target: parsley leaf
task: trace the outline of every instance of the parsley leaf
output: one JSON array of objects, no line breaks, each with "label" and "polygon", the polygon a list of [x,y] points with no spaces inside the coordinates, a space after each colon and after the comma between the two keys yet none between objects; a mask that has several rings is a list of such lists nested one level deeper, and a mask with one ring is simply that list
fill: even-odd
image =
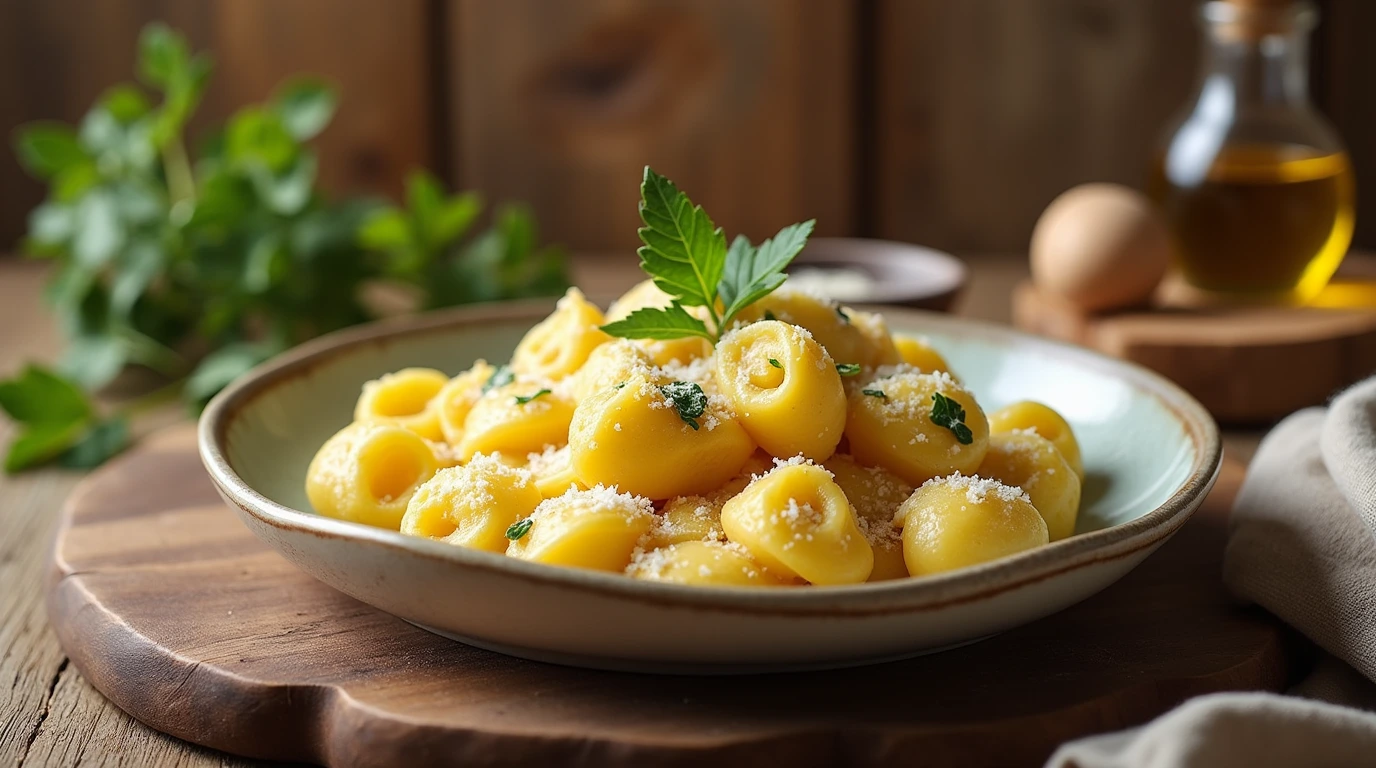
[{"label": "parsley leaf", "polygon": [[953,433],[960,444],[968,445],[973,442],[973,434],[969,428],[964,422],[966,412],[958,402],[939,393],[934,393],[932,397],[934,405],[931,414],[931,421],[938,426],[945,427]]},{"label": "parsley leaf", "polygon": [[885,399],[887,399],[886,393],[881,390],[873,389],[863,389],[862,392],[863,395]]},{"label": "parsley leaf", "polygon": [[762,318],[767,321],[776,321],[777,319],[774,313],[770,310],[766,309]]},{"label": "parsley leaf", "polygon": [[852,321],[849,316],[841,306],[837,305],[835,308],[836,313],[844,323],[848,324]]},{"label": "parsley leaf", "polygon": [[778,288],[785,280],[784,270],[805,245],[815,225],[815,219],[785,227],[773,237],[754,247],[741,235],[735,239],[726,255],[724,273],[718,292],[725,307],[722,325],[727,325],[733,317],[749,305]]},{"label": "parsley leaf", "polygon": [[612,336],[626,338],[673,339],[694,336],[715,340],[702,321],[688,313],[680,303],[674,302],[667,308],[641,308],[630,313],[626,318],[603,325],[600,329]]},{"label": "parsley leaf", "polygon": [[705,413],[709,400],[698,383],[690,382],[676,381],[659,387],[661,391],[674,406],[682,420],[696,431],[701,427],[696,419],[700,417]]},{"label": "parsley leaf", "polygon": [[780,369],[784,368],[777,359],[773,358],[769,358],[768,361],[771,366]]},{"label": "parsley leaf", "polygon": [[521,539],[528,534],[533,525],[533,521],[529,518],[525,518],[516,522],[509,526],[505,533],[505,537],[509,540],[513,541]]},{"label": "parsley leaf", "polygon": [[644,225],[638,232],[644,245],[637,250],[643,270],[652,277],[656,285],[686,306],[707,306],[715,317],[715,302],[726,259],[725,236],[701,207],[696,205],[669,180],[646,166],[643,176],[639,212]]},{"label": "parsley leaf", "polygon": [[845,377],[851,377],[861,374],[862,368],[859,364],[851,363],[844,363],[842,364],[836,364],[835,367],[839,375]]},{"label": "parsley leaf", "polygon": [[[638,232],[643,244],[638,250],[642,269],[651,277],[656,286],[672,297],[673,303],[668,308],[643,308],[601,328],[610,335],[626,338],[672,339],[697,336],[715,343],[737,314],[781,285],[785,279],[784,270],[805,245],[816,223],[812,220],[786,227],[757,247],[740,235],[727,247],[723,231],[673,183],[647,166],[642,180],[639,210],[643,225]],[[684,307],[705,307],[710,324],[688,313]],[[773,319],[773,314],[766,312],[766,319]]]},{"label": "parsley leaf", "polygon": [[527,396],[515,396],[515,403],[519,405],[524,405],[541,397],[550,394],[552,390],[546,389],[541,389],[534,394]]},{"label": "parsley leaf", "polygon": [[494,389],[508,385],[514,381],[514,374],[508,365],[501,365],[496,368],[488,379],[481,388],[481,394],[485,394]]}]

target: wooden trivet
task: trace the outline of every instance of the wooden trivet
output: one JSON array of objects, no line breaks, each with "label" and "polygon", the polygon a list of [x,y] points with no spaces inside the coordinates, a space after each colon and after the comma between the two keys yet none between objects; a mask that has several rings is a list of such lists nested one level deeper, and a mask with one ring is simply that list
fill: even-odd
[{"label": "wooden trivet", "polygon": [[1303,407],[1321,404],[1342,388],[1376,372],[1376,283],[1372,283],[1370,307],[1330,308],[1260,307],[1163,307],[1092,316],[1036,289],[1029,281],[1016,288],[1013,298],[1013,322],[1023,330],[1079,344],[1148,367],[1181,385],[1221,421],[1234,424],[1271,422]]},{"label": "wooden trivet", "polygon": [[[338,593],[299,571],[255,539],[214,494],[197,458],[190,429],[178,429],[149,440],[94,474],[71,496],[56,541],[47,608],[61,644],[83,675],[116,704],[148,725],[187,740],[247,756],[354,766],[740,765],[1014,766],[1039,764],[1063,740],[1143,722],[1193,695],[1229,689],[1280,689],[1292,667],[1288,635],[1272,618],[1229,600],[1219,580],[1225,515],[1242,471],[1229,462],[1212,496],[1189,524],[1148,561],[1110,589],[1053,617],[961,649],[881,666],[829,672],[745,677],[666,677],[590,671],[517,660],[441,639]],[[436,584],[435,600],[462,584]]]}]

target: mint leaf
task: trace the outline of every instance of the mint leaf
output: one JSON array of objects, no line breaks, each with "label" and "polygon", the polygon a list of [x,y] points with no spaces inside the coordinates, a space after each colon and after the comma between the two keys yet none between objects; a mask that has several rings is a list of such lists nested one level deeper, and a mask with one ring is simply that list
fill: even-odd
[{"label": "mint leaf", "polygon": [[485,394],[493,389],[499,388],[511,383],[514,381],[514,374],[508,365],[501,365],[496,368],[481,388],[481,393]]},{"label": "mint leaf", "polygon": [[10,445],[4,466],[6,473],[14,473],[49,461],[57,457],[80,439],[87,427],[87,422],[83,419],[67,422],[37,423],[27,425]]},{"label": "mint leaf", "polygon": [[297,78],[280,87],[274,97],[274,106],[288,132],[300,142],[316,136],[328,125],[334,114],[338,100],[335,90],[323,81],[312,78]]},{"label": "mint leaf", "polygon": [[41,122],[23,126],[17,134],[15,149],[20,161],[27,171],[41,179],[50,179],[67,169],[88,162],[88,156],[79,144],[76,134],[69,126],[57,123]]},{"label": "mint leaf", "polygon": [[719,293],[725,306],[723,325],[746,307],[778,288],[785,280],[784,270],[805,245],[815,225],[815,219],[785,227],[757,248],[752,248],[746,239],[738,236],[728,251]]},{"label": "mint leaf", "polygon": [[701,386],[693,382],[676,381],[659,387],[661,391],[677,411],[682,421],[696,431],[701,427],[696,420],[704,414],[708,404],[708,399]]},{"label": "mint leaf", "polygon": [[684,306],[707,306],[715,314],[715,303],[726,260],[725,236],[700,206],[696,205],[670,181],[647,166],[644,171],[639,209],[644,226],[637,231],[644,245],[638,249],[642,267],[660,289],[673,296]]},{"label": "mint leaf", "polygon": [[75,385],[44,368],[30,364],[15,378],[0,381],[0,406],[14,421],[33,424],[67,424],[87,420],[92,414],[92,408],[84,393]]},{"label": "mint leaf", "polygon": [[240,342],[227,345],[205,357],[197,366],[186,382],[184,393],[186,400],[196,404],[203,404],[229,384],[255,366],[269,358],[279,350],[278,346],[265,342]]},{"label": "mint leaf", "polygon": [[78,441],[58,457],[58,463],[64,467],[78,469],[89,469],[100,465],[126,448],[131,441],[127,419],[116,417],[97,424],[85,432]]},{"label": "mint leaf", "polygon": [[609,335],[624,338],[657,339],[661,340],[697,336],[715,341],[713,336],[702,321],[688,313],[680,303],[676,302],[667,308],[643,308],[633,311],[626,318],[603,325],[600,329]]},{"label": "mint leaf", "polygon": [[530,396],[515,396],[514,399],[516,404],[521,405],[527,404],[543,396],[550,394],[552,390],[546,389],[541,389]]},{"label": "mint leaf", "polygon": [[964,421],[966,417],[966,412],[958,402],[939,393],[934,393],[932,396],[933,406],[930,419],[934,424],[948,429],[953,433],[960,444],[968,445],[973,442],[973,434]]},{"label": "mint leaf", "polygon": [[528,518],[517,521],[509,526],[505,533],[506,538],[513,541],[521,539],[528,534],[533,525],[533,521]]}]

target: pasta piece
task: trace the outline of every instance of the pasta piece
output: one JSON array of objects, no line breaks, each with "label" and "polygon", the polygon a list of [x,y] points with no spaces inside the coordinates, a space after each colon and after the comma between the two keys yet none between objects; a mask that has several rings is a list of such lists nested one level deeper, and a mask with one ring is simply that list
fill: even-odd
[{"label": "pasta piece", "polygon": [[1022,489],[1046,522],[1050,540],[1054,542],[1074,534],[1081,494],[1081,482],[1067,461],[1049,440],[1029,432],[1011,432],[990,435],[988,450],[979,469],[979,474]]},{"label": "pasta piece", "polygon": [[401,523],[401,533],[439,540],[450,544],[504,554],[508,544],[506,532],[513,523],[530,515],[543,499],[526,471],[510,468],[496,456],[480,454],[465,466],[440,470],[411,496]]},{"label": "pasta piece", "polygon": [[449,379],[443,372],[426,368],[407,368],[366,383],[356,404],[354,415],[355,421],[368,421],[391,424],[408,429],[424,439],[437,441],[443,439],[438,410],[434,401]]},{"label": "pasta piece", "polygon": [[460,458],[465,461],[478,453],[501,453],[516,457],[542,451],[546,445],[561,445],[565,443],[574,406],[562,395],[541,384],[519,379],[514,382],[491,389],[474,404],[465,422],[463,437],[458,447]]},{"label": "pasta piece", "polygon": [[483,360],[477,360],[470,369],[448,381],[436,396],[435,406],[441,431],[445,440],[451,445],[457,446],[462,440],[464,423],[473,406],[481,396],[482,388],[492,376],[495,369]]},{"label": "pasta piece", "polygon": [[[691,337],[665,340],[635,339],[632,344],[643,350],[654,365],[663,366],[673,362],[684,363],[710,355],[712,350],[711,343],[704,338]],[[674,299],[656,286],[653,280],[645,280],[632,288],[611,304],[606,314],[606,321],[611,322],[623,319],[636,309],[668,307]],[[700,319],[706,319],[707,314],[702,307],[689,307],[687,311]]]},{"label": "pasta piece", "polygon": [[[986,418],[971,394],[947,374],[923,374],[906,365],[880,368],[875,379],[855,388],[850,394],[846,432],[851,453],[861,464],[884,467],[913,485],[955,472],[972,473],[977,469],[987,448],[988,426]],[[954,429],[938,424],[933,415],[938,394],[955,402],[965,413],[964,424],[969,430],[970,443],[961,443]]]},{"label": "pasta piece", "polygon": [[874,567],[868,580],[872,582],[908,577],[901,536],[901,526],[895,523],[895,517],[901,505],[912,493],[913,487],[898,477],[881,468],[860,466],[850,455],[836,454],[823,464],[832,474],[837,485],[841,488],[856,514],[859,526],[874,553]]},{"label": "pasta piece", "polygon": [[955,377],[950,370],[949,365],[942,355],[938,352],[924,339],[903,335],[895,335],[892,339],[901,361],[925,373],[946,373]]},{"label": "pasta piece", "polygon": [[571,288],[559,301],[553,313],[526,333],[513,353],[511,367],[514,372],[557,381],[571,375],[583,365],[596,347],[610,340],[610,336],[600,330],[603,320],[601,311],[588,301],[578,289]]},{"label": "pasta piece", "polygon": [[718,541],[725,538],[720,522],[722,505],[734,494],[724,493],[715,493],[707,496],[678,496],[667,501],[659,512],[654,525],[641,546],[647,549],[656,549],[691,541]]},{"label": "pasta piece", "polygon": [[639,553],[627,570],[628,575],[638,579],[699,586],[780,586],[789,582],[764,568],[744,547],[729,543],[710,541],[685,541],[662,548]]},{"label": "pasta piece", "polygon": [[1046,524],[1023,491],[994,480],[957,475],[927,481],[900,508],[899,516],[902,523],[905,560],[909,574],[924,576],[976,565],[1044,545],[1049,541]]},{"label": "pasta piece", "polygon": [[1017,430],[1031,430],[1054,444],[1082,482],[1085,474],[1079,444],[1069,424],[1058,412],[1047,406],[1033,401],[1020,401],[1001,408],[989,416],[990,430],[995,433],[1011,432]]},{"label": "pasta piece", "polygon": [[528,454],[526,468],[531,473],[535,486],[543,498],[551,498],[561,495],[572,487],[578,489],[587,487],[580,483],[572,468],[570,448],[566,445],[561,447],[547,446],[543,452]]},{"label": "pasta piece", "polygon": [[663,390],[650,378],[638,374],[621,386],[605,390],[581,402],[575,410],[568,435],[574,472],[586,486],[605,485],[657,500],[712,491],[737,475],[755,449],[750,437],[719,399],[707,398],[706,410],[689,424]]},{"label": "pasta piece", "polygon": [[784,288],[766,296],[741,313],[740,318],[744,323],[774,319],[806,328],[828,352],[837,364],[856,364],[871,368],[898,362],[898,355],[882,319],[877,315],[843,307],[834,302],[805,293]]},{"label": "pasta piece", "polygon": [[820,462],[832,454],[844,431],[846,419],[846,394],[833,360],[806,330],[779,321],[763,321],[746,325],[725,335],[718,344],[716,356],[716,376],[719,389],[728,400],[752,439],[771,455],[785,457],[800,455]]},{"label": "pasta piece", "polygon": [[307,470],[306,493],[312,507],[320,515],[393,530],[398,529],[410,498],[418,486],[431,478],[437,469],[435,458],[426,441],[411,431],[395,425],[376,422],[355,422],[332,436],[315,455]]},{"label": "pasta piece", "polygon": [[587,490],[571,490],[560,496],[542,501],[528,518],[529,530],[508,545],[507,555],[546,564],[606,571],[621,572],[629,565],[638,543],[653,525],[653,507],[649,500],[600,486]]},{"label": "pasta piece", "polygon": [[584,364],[568,381],[567,390],[570,399],[576,404],[601,391],[626,381],[635,373],[649,374],[652,365],[646,353],[629,339],[615,339],[594,349]]},{"label": "pasta piece", "polygon": [[800,577],[814,584],[829,585],[859,583],[869,578],[874,563],[873,554],[857,524],[854,513],[843,492],[824,468],[812,464],[791,463],[779,467],[752,483],[725,504],[722,511],[722,525],[729,539],[744,546],[762,564],[782,575]]}]

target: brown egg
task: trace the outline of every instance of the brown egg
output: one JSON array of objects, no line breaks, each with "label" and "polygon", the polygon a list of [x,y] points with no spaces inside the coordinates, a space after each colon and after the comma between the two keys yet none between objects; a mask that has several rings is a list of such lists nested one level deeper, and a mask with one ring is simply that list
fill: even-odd
[{"label": "brown egg", "polygon": [[1039,219],[1033,233],[1030,249],[1032,278],[1040,290],[1059,297],[1087,311],[1100,311],[1145,304],[1166,272],[1171,256],[1170,234],[1148,198],[1136,191],[1116,184],[1096,183],[1078,186],[1057,197]]}]

